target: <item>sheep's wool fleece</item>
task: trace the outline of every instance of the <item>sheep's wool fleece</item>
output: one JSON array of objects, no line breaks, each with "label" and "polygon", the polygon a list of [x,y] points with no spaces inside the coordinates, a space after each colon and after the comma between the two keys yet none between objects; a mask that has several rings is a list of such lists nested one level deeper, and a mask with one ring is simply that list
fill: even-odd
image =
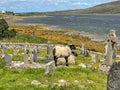
[{"label": "sheep's wool fleece", "polygon": [[69,56],[71,53],[71,49],[67,46],[55,46],[56,51],[55,56],[59,57],[61,56],[65,57],[63,56]]},{"label": "sheep's wool fleece", "polygon": [[[75,57],[72,53],[68,58],[68,63],[75,64]],[[58,58],[58,64],[65,64],[66,63],[65,58]]]}]

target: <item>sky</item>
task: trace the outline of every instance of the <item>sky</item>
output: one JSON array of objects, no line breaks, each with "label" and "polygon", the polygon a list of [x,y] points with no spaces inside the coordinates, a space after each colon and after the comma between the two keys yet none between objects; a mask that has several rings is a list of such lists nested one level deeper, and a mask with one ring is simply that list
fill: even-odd
[{"label": "sky", "polygon": [[53,11],[68,10],[79,9],[83,9],[87,8],[100,4],[114,1],[118,1],[116,0],[0,0],[0,11],[4,10],[5,11],[12,11],[16,13],[25,12],[42,12]]}]

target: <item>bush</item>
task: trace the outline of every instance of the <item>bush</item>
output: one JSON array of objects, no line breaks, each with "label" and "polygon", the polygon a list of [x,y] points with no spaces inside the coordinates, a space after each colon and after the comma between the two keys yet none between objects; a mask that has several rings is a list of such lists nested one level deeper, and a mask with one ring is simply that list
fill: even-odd
[{"label": "bush", "polygon": [[15,37],[17,32],[13,29],[12,30],[8,30],[9,27],[7,23],[4,19],[0,19],[0,39],[6,38],[10,38]]}]

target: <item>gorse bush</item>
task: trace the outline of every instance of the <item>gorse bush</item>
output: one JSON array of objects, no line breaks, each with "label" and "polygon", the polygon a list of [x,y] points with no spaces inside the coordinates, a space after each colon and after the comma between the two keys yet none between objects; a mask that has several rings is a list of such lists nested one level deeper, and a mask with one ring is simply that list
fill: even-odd
[{"label": "gorse bush", "polygon": [[6,21],[4,20],[6,19],[0,19],[0,39],[6,38],[10,38],[15,37],[16,33],[17,33],[14,29],[10,30],[8,30],[9,27]]}]

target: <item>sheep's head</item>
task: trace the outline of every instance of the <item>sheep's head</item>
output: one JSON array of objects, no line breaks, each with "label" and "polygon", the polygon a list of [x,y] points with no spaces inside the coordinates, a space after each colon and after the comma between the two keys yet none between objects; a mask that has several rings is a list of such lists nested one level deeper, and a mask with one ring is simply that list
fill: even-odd
[{"label": "sheep's head", "polygon": [[76,49],[75,45],[69,45],[70,49],[72,50],[76,50]]}]

